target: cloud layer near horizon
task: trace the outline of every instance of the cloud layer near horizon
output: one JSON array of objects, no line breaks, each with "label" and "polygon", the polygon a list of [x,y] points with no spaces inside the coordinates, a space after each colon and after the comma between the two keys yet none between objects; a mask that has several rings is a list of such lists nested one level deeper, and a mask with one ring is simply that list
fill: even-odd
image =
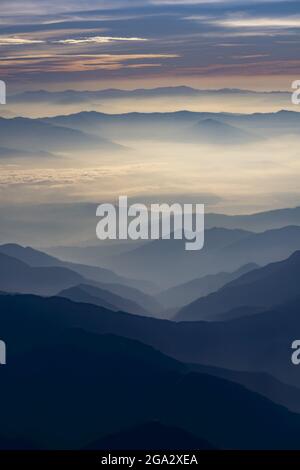
[{"label": "cloud layer near horizon", "polygon": [[300,72],[300,62],[297,55],[300,37],[300,6],[298,1],[260,0],[146,0],[142,2],[133,0],[70,0],[66,2],[43,0],[1,0],[0,45],[1,54],[0,71],[1,77],[13,83],[46,81],[54,83],[119,79],[128,80],[151,77],[200,77],[289,75],[297,77]]}]

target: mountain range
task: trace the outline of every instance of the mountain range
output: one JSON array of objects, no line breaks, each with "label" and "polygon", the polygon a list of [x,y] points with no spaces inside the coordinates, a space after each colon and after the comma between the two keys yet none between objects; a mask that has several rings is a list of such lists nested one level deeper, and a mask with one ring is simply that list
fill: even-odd
[{"label": "mountain range", "polygon": [[204,297],[213,292],[217,291],[223,287],[224,285],[250,271],[258,268],[259,266],[254,263],[250,263],[231,273],[223,272],[213,275],[208,275],[198,279],[193,280],[183,284],[177,285],[161,292],[158,294],[157,298],[161,304],[165,306],[165,308],[179,308],[192,302],[200,297]]},{"label": "mountain range", "polygon": [[[132,299],[121,297],[117,294],[113,292],[96,286],[85,284],[80,284],[58,292],[58,296],[66,298],[75,301],[75,302],[86,303],[100,306],[113,311],[123,311],[139,315],[150,315],[150,313],[146,310],[144,306],[138,304]],[[128,292],[128,288],[126,288],[124,293]]]},{"label": "mountain range", "polygon": [[107,114],[94,111],[38,119],[37,121],[44,123],[98,135],[99,132],[103,132],[108,139],[121,141],[148,140],[184,141],[190,141],[201,142],[201,136],[203,143],[218,143],[218,138],[220,134],[220,143],[224,142],[233,143],[235,139],[239,143],[253,141],[287,135],[297,138],[300,120],[300,113],[291,111],[282,110],[272,113],[239,114],[183,111],[160,113],[141,113]]},{"label": "mountain range", "polygon": [[2,253],[0,255],[0,289],[8,292],[31,293],[35,293],[43,295],[55,295],[59,289],[70,287],[72,285],[80,283],[83,279],[80,275],[65,268],[57,267],[51,267],[47,268],[43,267],[31,267],[23,262]]},{"label": "mountain range", "polygon": [[44,252],[28,246],[27,247],[12,243],[0,245],[0,253],[16,258],[32,267],[61,267],[69,269],[76,272],[82,276],[103,284],[119,284],[141,290],[147,292],[152,292],[156,289],[154,285],[147,281],[131,279],[127,277],[123,277],[113,272],[113,271],[96,266],[82,264],[69,262],[50,255]]},{"label": "mountain range", "polygon": [[[121,243],[117,240],[101,242],[95,237],[95,215],[98,204],[94,202],[57,204],[53,203],[29,205],[25,203],[21,206],[10,204],[6,206],[0,206],[1,227],[0,232],[0,243],[4,244],[9,240],[19,244],[39,247],[51,254],[60,258],[83,264],[103,266],[102,258],[106,256],[110,257],[117,254],[131,250],[146,243],[145,241],[126,241]],[[245,230],[257,233],[290,226],[300,226],[300,207],[295,207],[242,215],[232,215],[218,214],[206,212],[205,219],[205,228],[209,229],[217,227],[221,228]],[[199,201],[198,195],[193,202]]]},{"label": "mountain range", "polygon": [[[95,238],[97,180],[107,203],[120,181],[120,188],[145,171],[150,178],[137,181],[145,195],[145,201],[135,195],[139,189],[134,185],[129,202],[190,202],[193,198],[215,208],[229,207],[234,211],[228,190],[222,191],[222,184],[213,190],[208,176],[226,165],[225,179],[239,183],[234,190],[251,193],[252,201],[235,203],[251,207],[256,195],[245,187],[257,162],[264,170],[270,163],[295,165],[297,155],[287,148],[299,142],[300,113],[292,109],[289,92],[258,92],[236,89],[200,90],[189,87],[161,87],[156,89],[31,91],[10,96],[11,108],[0,115],[0,157],[4,170],[4,189],[17,172],[24,188],[23,171],[29,176],[23,200],[18,184],[10,185],[4,204],[0,204],[0,346],[6,345],[6,364],[0,364],[1,409],[0,450],[71,450],[101,452],[140,450],[187,452],[194,450],[300,450],[300,370],[292,360],[294,345],[300,334],[300,207],[239,215],[205,213],[204,249],[197,251],[186,251],[186,240],[118,240],[100,241]],[[44,184],[39,172],[47,174],[53,162],[69,174],[72,186]],[[160,172],[160,164],[168,172],[174,148],[173,184],[153,183],[152,172]],[[195,182],[200,175],[190,169],[178,179],[178,169],[195,162],[204,170],[205,187],[202,194]],[[50,203],[39,203],[45,196],[31,204],[34,176],[50,195]],[[296,195],[278,183],[278,201],[295,200]],[[208,110],[229,109],[233,112],[199,112],[210,101]],[[260,193],[254,207],[267,207]],[[243,175],[237,179],[235,161],[240,163]],[[218,167],[214,158],[223,156],[222,165]],[[76,202],[88,187],[82,203]],[[111,180],[103,183],[106,173]]]},{"label": "mountain range", "polygon": [[[78,273],[66,267],[61,267],[59,263],[49,266],[31,266],[17,258],[4,254],[0,249],[0,290],[13,293],[30,293],[48,296],[56,295],[57,294],[73,298],[73,300],[82,301],[89,301],[91,298],[95,304],[107,307],[110,305],[114,311],[122,310],[130,313],[141,314],[149,314],[147,307],[156,311],[160,310],[159,304],[149,295],[131,287],[118,284],[109,284],[97,282],[85,278]],[[27,255],[26,249],[20,248],[14,252],[19,252],[23,258]],[[32,252],[37,256],[42,258],[43,253],[37,252]],[[12,252],[10,244],[9,249],[6,245],[3,250]],[[139,300],[142,305],[137,304]],[[32,253],[29,248],[30,255]]]},{"label": "mountain range", "polygon": [[201,298],[182,308],[175,318],[179,321],[184,320],[204,320],[209,321],[226,319],[226,313],[239,309],[236,316],[243,315],[243,308],[248,307],[264,310],[283,304],[299,295],[299,288],[298,281],[300,274],[300,251],[296,251],[289,259],[276,263],[272,263],[262,268],[253,270],[230,282],[218,291],[207,296]]},{"label": "mountain range", "polygon": [[[6,407],[1,407],[0,415],[3,428],[8,430],[8,438],[20,429],[29,440],[38,442],[40,448],[60,449],[89,448],[108,436],[116,435],[121,429],[128,430],[128,440],[132,434],[130,430],[139,423],[159,422],[168,427],[176,428],[205,442],[207,446],[222,449],[298,449],[299,416],[234,382],[204,373],[191,371],[189,367],[139,342],[109,334],[102,335],[95,331],[101,325],[107,329],[114,324],[120,326],[121,317],[115,322],[116,316],[99,307],[85,306],[59,298],[46,299],[30,296],[12,296],[0,296],[1,311],[9,311],[9,315],[1,315],[1,330],[11,345],[11,365],[0,374],[1,394]],[[83,321],[90,332],[70,327]],[[162,321],[139,318],[141,322],[157,322],[160,328]],[[136,317],[124,315],[126,319],[133,321]],[[232,424],[228,433],[228,421]],[[154,438],[153,447],[158,444]]]},{"label": "mountain range", "polygon": [[188,86],[175,86],[173,87],[162,87],[151,89],[140,89],[130,90],[112,89],[89,91],[70,90],[60,91],[52,91],[41,90],[24,92],[10,96],[10,102],[15,103],[26,103],[26,102],[70,104],[92,102],[96,100],[132,98],[150,98],[170,96],[171,97],[177,96],[184,97],[220,96],[224,95],[243,96],[249,96],[254,95],[265,97],[277,95],[290,99],[290,93],[281,91],[275,92],[264,92],[248,90],[228,88],[215,90],[196,89]]},{"label": "mountain range", "polygon": [[59,154],[82,151],[89,151],[104,150],[111,151],[122,150],[122,147],[109,141],[99,135],[96,136],[82,131],[55,125],[48,123],[27,118],[16,118],[8,119],[0,117],[0,136],[2,151],[2,156],[8,157],[13,156],[19,157],[21,152],[23,156],[53,156],[53,154]]},{"label": "mountain range", "polygon": [[206,229],[204,247],[201,251],[185,251],[185,240],[155,240],[120,255],[102,258],[102,265],[123,275],[128,275],[134,278],[141,278],[160,284],[162,289],[197,279],[204,276],[217,274],[221,272],[232,272],[250,263],[255,263],[259,265],[265,265],[271,262],[283,260],[296,251],[300,249],[300,226],[289,226],[280,229],[270,230],[260,233],[253,233],[242,230],[231,230],[219,228]]},{"label": "mountain range", "polygon": [[[54,327],[60,330],[65,327],[86,329],[99,334],[112,334],[143,342],[180,361],[194,363],[239,371],[262,372],[272,375],[280,381],[300,388],[298,369],[291,362],[291,344],[297,337],[297,332],[300,328],[299,311],[299,298],[255,315],[245,316],[232,320],[220,322],[175,322],[110,311],[94,305],[79,303],[58,297],[44,298],[27,295],[0,295],[0,311],[9,312],[9,320],[5,314],[0,326],[1,334],[11,346],[13,353],[14,347],[21,353],[37,344],[43,345],[44,338],[40,334],[33,337],[28,329],[34,322],[36,331],[41,329],[49,332]],[[31,338],[30,343],[26,342],[26,335]],[[10,319],[15,322],[10,325]],[[15,324],[19,327],[13,330]],[[10,327],[7,326],[8,319]]]},{"label": "mountain range", "polygon": [[[0,323],[1,336],[9,346],[7,366],[0,370],[0,383],[4,405],[0,412],[0,418],[6,432],[0,444],[9,448],[70,449],[114,449],[122,445],[123,450],[142,447],[148,442],[147,448],[162,450],[171,445],[178,449],[286,449],[298,449],[300,383],[298,369],[291,362],[292,344],[300,327],[299,313],[300,300],[297,283],[300,267],[300,250],[286,259],[263,266],[247,265],[237,271],[195,280],[189,293],[202,295],[206,289],[217,289],[212,293],[183,308],[176,318],[177,322],[150,317],[144,306],[148,297],[161,302],[160,295],[153,297],[117,282],[106,284],[86,279],[81,274],[68,268],[72,263],[64,262],[33,249],[9,244],[0,247],[1,268]],[[212,230],[208,245],[212,252],[223,245],[230,254],[232,245],[240,245],[250,238],[263,235],[249,232]],[[139,295],[140,306],[136,316],[129,297],[120,298],[113,292],[102,288],[106,285]],[[58,288],[62,278],[73,283],[73,275],[81,280],[59,292],[59,297],[47,291]],[[73,264],[79,272],[81,268],[99,276],[105,274],[105,270]],[[27,288],[44,295],[23,295]],[[115,282],[119,277],[109,272]],[[175,296],[176,289],[167,296]],[[57,433],[57,421],[61,429]]]}]

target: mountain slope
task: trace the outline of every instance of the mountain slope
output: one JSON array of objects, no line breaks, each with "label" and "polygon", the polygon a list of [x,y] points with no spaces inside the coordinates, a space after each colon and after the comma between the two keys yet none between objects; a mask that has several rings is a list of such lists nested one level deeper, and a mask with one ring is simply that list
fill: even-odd
[{"label": "mountain slope", "polygon": [[220,121],[216,119],[209,118],[200,121],[195,125],[191,129],[187,130],[186,134],[192,141],[196,141],[213,144],[220,145],[228,145],[245,144],[259,140],[257,136],[239,128],[235,126]]},{"label": "mountain slope", "polygon": [[120,150],[122,147],[102,138],[82,131],[55,125],[37,120],[25,118],[18,118],[6,119],[0,117],[0,136],[1,146],[10,148],[12,141],[14,149],[22,151],[24,150],[28,152],[38,151],[57,152],[64,152],[69,151],[76,152],[79,150],[93,150],[97,149]]},{"label": "mountain slope", "polygon": [[[98,283],[105,284],[108,290],[115,289],[119,291],[119,293],[122,287],[122,295],[132,297],[132,300],[137,301],[137,298],[146,304],[148,302],[154,309],[154,301],[151,296],[142,296],[142,292],[137,289],[145,290],[151,290],[151,285],[141,280],[128,279],[117,274],[105,268],[64,261],[58,258],[49,255],[41,251],[29,247],[25,247],[15,244],[5,244],[0,246],[0,252],[12,257],[16,258],[33,267],[63,267],[76,272],[87,279],[92,280]],[[126,289],[122,286],[127,286],[133,289]],[[160,306],[156,305],[156,309]]]},{"label": "mountain slope", "polygon": [[215,448],[246,449],[299,449],[300,417],[237,384],[223,379],[200,373],[190,373],[184,365],[138,342],[110,335],[91,334],[78,329],[62,330],[52,323],[47,330],[30,322],[31,336],[39,335],[40,347],[33,342],[29,350],[21,355],[12,355],[11,365],[0,377],[1,394],[5,406],[0,409],[2,427],[12,433],[21,429],[30,441],[37,438],[42,448],[58,449],[83,448],[105,436],[118,433],[121,429],[132,428],[138,422],[150,422],[155,420],[209,442]]},{"label": "mountain slope", "polygon": [[[214,228],[206,231],[204,248],[199,251],[185,251],[185,240],[177,240],[173,239],[169,240],[164,239],[152,241],[133,250],[119,255],[110,257],[106,260],[108,267],[124,275],[126,273],[132,277],[140,277],[160,284],[163,289],[193,279],[202,275],[218,273],[223,270],[223,265],[218,262],[218,255],[220,251],[240,240],[248,238],[252,232]],[[241,267],[238,265],[233,268]]]},{"label": "mountain slope", "polygon": [[[29,293],[49,296],[58,294],[65,297],[78,301],[93,303],[100,305],[106,308],[112,307],[112,310],[120,310],[136,314],[148,314],[147,309],[133,301],[122,297],[108,290],[102,288],[96,283],[96,287],[88,285],[89,281],[77,273],[67,268],[54,266],[46,267],[32,267],[21,261],[0,252],[0,289],[5,292],[20,293]],[[124,287],[124,292],[129,291],[135,291],[128,287]],[[149,297],[140,293],[140,298]]]},{"label": "mountain slope", "polygon": [[[78,284],[88,284],[90,290],[99,290],[95,295],[94,302],[99,306],[99,300],[103,300],[100,305],[107,307],[112,302],[113,309],[127,311],[133,313],[145,314],[149,311],[156,313],[160,311],[161,307],[152,296],[146,294],[126,284],[134,284],[144,286],[143,282],[128,280],[124,277],[119,276],[113,272],[106,269],[66,262],[53,257],[29,247],[25,248],[19,245],[13,244],[0,245],[0,253],[2,253],[15,258],[34,268],[41,267],[56,268],[58,267],[70,270],[81,275],[76,279],[80,282],[65,285],[73,287],[72,293],[70,298],[77,299],[74,288],[78,289]],[[28,292],[37,293],[40,291],[32,290],[18,291],[21,292]],[[80,297],[82,300],[88,297],[87,291],[84,297]],[[103,291],[104,298],[100,295],[101,290]],[[61,290],[65,290],[63,283]],[[115,303],[111,300],[115,297]],[[108,303],[104,302],[106,297]],[[93,301],[90,296],[89,301]],[[59,291],[54,292],[50,292],[55,294]],[[124,306],[127,305],[128,309]]]},{"label": "mountain slope", "polygon": [[259,266],[253,263],[254,264],[248,264],[231,273],[222,272],[214,275],[210,275],[182,284],[161,292],[157,297],[160,302],[167,308],[179,308],[190,303],[199,298],[207,295],[220,289],[226,284],[250,271],[258,268]]},{"label": "mountain slope", "polygon": [[206,215],[206,228],[217,227],[221,227],[231,229],[238,229],[249,230],[255,232],[263,232],[269,230],[282,228],[288,226],[293,226],[300,225],[300,207],[293,208],[278,209],[246,215],[239,215],[209,214]]},{"label": "mountain slope", "polygon": [[229,283],[217,292],[213,293],[206,297],[202,297],[191,304],[182,308],[175,318],[179,321],[183,320],[185,321],[200,320],[213,321],[217,315],[218,320],[222,319],[222,314],[234,309],[245,307],[255,307],[261,309],[267,309],[277,305],[282,304],[297,296],[299,292],[299,285],[298,281],[300,274],[300,250],[284,261],[270,264],[265,267],[252,271]]},{"label": "mountain slope", "polygon": [[187,134],[195,135],[193,127],[199,125],[199,133],[201,133],[201,123],[203,123],[203,135],[205,139],[205,127],[213,137],[219,132],[225,137],[226,133],[238,139],[245,138],[249,140],[258,139],[265,139],[281,135],[298,135],[300,117],[298,112],[282,111],[271,113],[238,114],[226,113],[200,112],[183,111],[160,113],[142,113],[106,114],[93,111],[89,112],[82,112],[65,116],[57,116],[40,120],[58,126],[62,126],[86,132],[97,133],[101,128],[107,137],[114,140],[118,135],[120,139],[146,139],[150,137],[150,131],[152,139],[161,140],[186,141]]},{"label": "mountain slope", "polygon": [[204,441],[181,429],[174,427],[164,425],[156,421],[140,424],[139,425],[112,435],[105,437],[91,444],[86,448],[89,450],[146,450],[168,450],[172,449],[181,450],[190,450],[194,449],[201,450],[213,450],[213,448],[208,442]]},{"label": "mountain slope", "polygon": [[242,385],[249,390],[258,393],[272,401],[285,407],[296,413],[300,413],[300,404],[299,400],[300,394],[300,389],[294,386],[291,386],[279,381],[269,374],[258,372],[247,372],[224,369],[213,367],[194,364],[190,366],[192,371],[206,374],[222,378]]},{"label": "mountain slope", "polygon": [[1,253],[0,254],[0,290],[7,292],[34,293],[44,295],[53,295],[64,288],[72,286],[84,281],[84,279],[78,274],[68,269],[60,267],[31,267],[21,261]]},{"label": "mountain slope", "polygon": [[[0,240],[2,244],[10,240],[23,245],[47,246],[52,248],[42,249],[55,256],[67,260],[83,264],[103,266],[103,257],[107,258],[102,248],[106,247],[108,256],[125,251],[143,243],[139,242],[121,243],[108,241],[104,244],[101,244],[95,240],[94,226],[95,212],[98,204],[92,203],[76,203],[60,204],[54,203],[29,205],[24,203],[21,207],[11,204],[9,208],[0,206],[0,215],[1,221]],[[216,227],[231,229],[243,229],[247,231],[259,232],[291,226],[300,226],[300,207],[281,209],[253,214],[232,216],[228,215],[207,213],[205,219],[205,226],[207,230]],[[187,281],[205,274],[197,272],[195,276],[191,276]],[[153,293],[150,285],[147,293]],[[228,270],[232,271],[241,266],[238,266]],[[186,281],[181,279],[176,284]],[[223,270],[219,269],[214,274]]]},{"label": "mountain slope", "polygon": [[63,297],[76,302],[88,303],[92,304],[115,311],[124,311],[139,315],[149,315],[146,309],[132,301],[121,297],[107,290],[86,284],[81,284],[62,291],[58,295],[59,297]]},{"label": "mountain slope", "polygon": [[300,226],[289,226],[279,229],[271,230],[261,233],[253,233],[245,231],[222,229],[218,228],[205,230],[205,240],[203,249],[199,251],[185,251],[185,240],[161,240],[153,241],[134,250],[106,260],[106,266],[122,274],[126,273],[132,277],[141,277],[161,284],[162,289],[171,287],[204,276],[221,272],[232,272],[251,262],[262,266],[275,261],[283,260],[294,252],[300,249]]},{"label": "mountain slope", "polygon": [[[300,329],[300,319],[299,314],[300,298],[260,314],[224,322],[190,322],[178,323],[116,312],[112,315],[111,311],[88,304],[75,303],[63,298],[43,298],[27,295],[0,295],[0,311],[9,314],[0,316],[0,329],[2,337],[10,344],[10,351],[22,354],[29,349],[43,343],[42,330],[48,336],[53,329],[60,330],[66,327],[86,328],[90,331],[103,334],[109,333],[141,341],[181,361],[209,365],[225,369],[269,373],[282,382],[300,387],[299,369],[291,363],[291,344],[297,337],[297,333]],[[36,325],[32,331],[32,324]]]}]

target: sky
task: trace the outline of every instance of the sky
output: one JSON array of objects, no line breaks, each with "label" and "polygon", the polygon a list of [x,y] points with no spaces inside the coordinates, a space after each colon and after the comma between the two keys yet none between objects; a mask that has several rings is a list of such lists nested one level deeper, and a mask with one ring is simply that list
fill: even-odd
[{"label": "sky", "polygon": [[[136,112],[171,112],[187,110],[216,113],[212,118],[218,121],[218,113],[273,113],[283,109],[300,110],[290,102],[292,81],[300,80],[300,0],[36,0],[0,0],[0,79],[6,82],[8,94],[7,105],[0,108],[0,115],[8,119],[18,116],[34,118],[90,111],[112,114]],[[147,129],[148,134],[141,137],[138,132],[129,138],[117,129],[110,139],[123,147],[119,154],[99,148],[96,153],[89,149],[74,148],[67,150],[58,146],[53,155],[42,153],[50,142],[41,141],[40,156],[32,155],[31,142],[24,138],[24,154],[15,151],[17,128],[35,124],[18,119],[6,148],[0,145],[0,213],[2,224],[0,235],[1,241],[22,240],[25,223],[28,227],[28,244],[34,235],[37,244],[41,244],[39,228],[54,227],[44,244],[63,243],[66,233],[74,232],[70,214],[57,212],[60,206],[77,208],[81,205],[115,201],[119,194],[142,200],[150,197],[161,198],[194,197],[196,202],[205,203],[209,212],[240,214],[300,205],[299,169],[299,135],[271,135],[265,140],[223,147],[214,143],[207,144],[174,139],[171,131],[169,139],[155,138],[155,123]],[[11,95],[27,90],[91,90],[113,88],[134,89],[184,85],[202,89],[238,88],[273,91],[284,90],[289,93],[250,93],[222,92],[204,93],[197,99],[192,95],[134,99],[132,95],[125,99],[79,101],[69,103],[68,99],[44,101],[10,101]],[[41,212],[36,212],[36,204],[50,208],[50,221],[41,222]],[[92,137],[109,138],[99,123],[99,129],[88,130]],[[89,239],[88,234],[79,232],[78,239]],[[86,230],[80,213],[78,227]],[[94,234],[93,224],[86,229]],[[288,114],[284,125],[289,127]],[[87,132],[83,118],[83,131]]]},{"label": "sky", "polygon": [[235,87],[272,90],[279,89],[288,90],[292,81],[300,77],[299,43],[300,39],[300,0],[131,0],[25,0],[1,0],[0,39],[0,79],[5,80],[10,90],[45,88],[58,89],[70,88],[91,89],[118,86],[124,88],[147,87],[184,84],[208,88],[221,87]]}]

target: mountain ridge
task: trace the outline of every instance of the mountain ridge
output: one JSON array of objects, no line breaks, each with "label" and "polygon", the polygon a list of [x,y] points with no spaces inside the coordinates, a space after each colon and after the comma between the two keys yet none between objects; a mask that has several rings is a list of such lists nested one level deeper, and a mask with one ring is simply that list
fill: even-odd
[{"label": "mountain ridge", "polygon": [[261,309],[268,309],[284,303],[298,294],[298,279],[300,275],[300,250],[294,253],[286,260],[271,263],[264,267],[253,270],[230,282],[216,292],[201,298],[182,308],[175,317],[176,321],[204,320],[209,321],[213,321],[216,315],[219,321],[222,317],[222,314],[234,309],[245,307],[253,307]]}]

